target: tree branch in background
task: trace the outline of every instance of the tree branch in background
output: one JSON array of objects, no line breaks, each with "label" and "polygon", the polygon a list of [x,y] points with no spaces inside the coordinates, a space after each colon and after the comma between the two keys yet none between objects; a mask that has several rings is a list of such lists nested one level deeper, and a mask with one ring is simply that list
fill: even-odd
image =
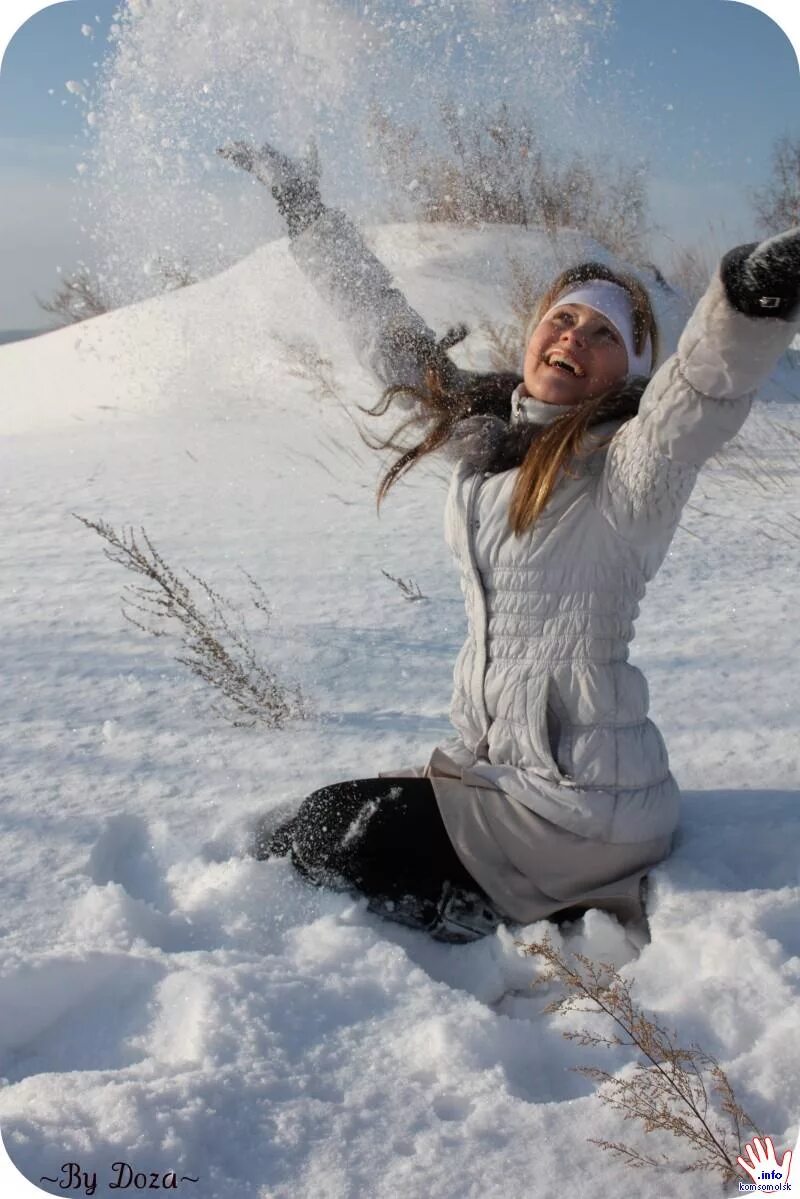
[{"label": "tree branch in background", "polygon": [[[225,704],[218,711],[236,725],[263,724],[271,728],[283,728],[290,720],[307,718],[311,712],[299,688],[281,682],[269,668],[259,661],[240,610],[194,573],[184,570],[188,584],[165,561],[142,527],[137,536],[131,528],[118,533],[104,521],[95,521],[73,514],[86,527],[93,530],[106,542],[105,557],[148,582],[126,585],[122,609],[124,617],[136,627],[158,638],[172,633],[179,639],[180,650],[175,659],[222,694]],[[252,589],[252,604],[262,617],[270,618],[270,606],[261,586],[244,571]]]},{"label": "tree branch in background", "polygon": [[[690,1161],[677,1169],[717,1172],[725,1182],[742,1177],[735,1160],[742,1151],[745,1128],[764,1136],[742,1108],[725,1073],[714,1058],[696,1045],[681,1047],[675,1036],[634,1005],[629,984],[613,967],[578,954],[566,959],[547,936],[543,941],[522,946],[526,953],[542,958],[546,968],[534,985],[559,984],[564,993],[544,1009],[545,1014],[581,1013],[606,1015],[613,1026],[607,1036],[585,1030],[564,1032],[565,1037],[587,1047],[630,1047],[639,1053],[633,1072],[617,1075],[595,1067],[577,1067],[578,1072],[600,1084],[597,1094],[601,1101],[622,1114],[624,1119],[637,1121],[646,1133],[665,1133],[681,1142],[691,1153]],[[634,1167],[676,1168],[676,1162],[662,1151],[650,1156],[633,1145],[590,1138],[591,1142]]]}]

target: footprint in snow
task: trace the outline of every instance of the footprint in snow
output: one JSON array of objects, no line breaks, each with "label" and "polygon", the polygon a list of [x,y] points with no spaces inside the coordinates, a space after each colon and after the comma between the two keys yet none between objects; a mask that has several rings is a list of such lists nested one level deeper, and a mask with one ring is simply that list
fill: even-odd
[{"label": "footprint in snow", "polygon": [[111,883],[119,883],[132,898],[142,900],[158,910],[168,912],[172,907],[172,897],[163,874],[163,870],[156,856],[148,826],[140,817],[128,814],[121,814],[109,819],[103,832],[91,850],[88,865],[88,871],[93,882],[101,886]]},{"label": "footprint in snow", "polygon": [[88,872],[95,887],[77,901],[68,924],[77,940],[87,940],[95,946],[118,948],[139,941],[171,953],[210,948],[217,943],[212,933],[175,910],[175,903],[153,844],[151,832],[145,821],[135,815],[121,814],[110,819],[91,851],[88,863]]}]

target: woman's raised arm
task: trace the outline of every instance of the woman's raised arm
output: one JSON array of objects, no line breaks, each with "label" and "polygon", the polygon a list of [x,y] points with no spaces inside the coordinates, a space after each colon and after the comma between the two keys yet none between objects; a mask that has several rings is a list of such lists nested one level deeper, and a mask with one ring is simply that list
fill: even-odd
[{"label": "woman's raised arm", "polygon": [[658,546],[671,538],[701,466],[739,431],[749,411],[754,392],[765,379],[800,327],[800,227],[761,243],[738,247],[724,257],[716,274],[683,331],[676,353],[658,369],[643,395],[637,416],[622,427],[610,444],[597,495],[598,507],[623,538],[642,548],[651,546],[658,558]]},{"label": "woman's raised arm", "polygon": [[395,285],[390,273],[367,246],[357,228],[342,211],[325,207],[319,192],[319,168],[313,151],[306,159],[293,160],[266,144],[258,149],[245,142],[233,142],[219,149],[218,153],[268,185],[287,224],[293,257],[302,271],[343,322],[358,357],[386,385],[401,384],[415,387],[423,383],[427,366],[434,362],[446,370],[456,370],[431,330]]}]

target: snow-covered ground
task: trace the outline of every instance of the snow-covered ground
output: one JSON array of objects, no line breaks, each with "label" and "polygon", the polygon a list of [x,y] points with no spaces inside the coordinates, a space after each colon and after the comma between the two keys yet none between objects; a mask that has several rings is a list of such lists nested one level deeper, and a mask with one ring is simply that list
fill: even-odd
[{"label": "snow-covered ground", "polygon": [[[470,947],[447,947],[375,918],[353,897],[308,888],[282,860],[259,864],[245,854],[250,825],[266,809],[296,801],[324,782],[421,762],[446,733],[450,675],[465,626],[458,584],[441,537],[445,468],[422,469],[393,493],[377,520],[372,496],[380,462],[361,443],[352,417],[377,394],[342,334],[278,241],[211,281],[0,352],[4,492],[1,885],[4,955],[0,977],[0,1123],[8,1153],[28,1178],[61,1195],[68,1161],[97,1176],[97,1195],[108,1195],[115,1161],[145,1173],[175,1171],[180,1193],[204,1199],[520,1199],[532,1195],[683,1197],[727,1194],[712,1176],[681,1173],[687,1155],[676,1142],[668,1169],[633,1173],[586,1140],[624,1138],[650,1151],[646,1136],[601,1104],[574,1065],[626,1066],[625,1053],[582,1049],[562,1037],[580,1018],[542,1015],[547,996],[528,992],[537,967],[516,945],[540,937],[547,926],[513,927]],[[686,801],[675,854],[652,873],[648,936],[595,911],[562,934],[569,947],[622,966],[640,1003],[719,1058],[748,1112],[783,1148],[794,1144],[800,1115],[800,768],[797,594],[800,524],[800,376],[784,363],[727,460],[705,471],[667,560],[644,605],[635,647]],[[258,641],[267,660],[312,697],[314,719],[284,731],[232,727],[212,711],[214,696],[171,657],[174,647],[125,623],[119,605],[126,576],[73,514],[146,529],[171,565],[190,569],[247,607],[246,568],[265,588],[275,613]],[[547,262],[548,245],[530,233],[389,226],[374,230],[374,244],[437,330],[458,319],[506,319],[510,254]],[[417,582],[427,599],[411,604],[381,571]],[[483,362],[477,333],[458,352]]]}]

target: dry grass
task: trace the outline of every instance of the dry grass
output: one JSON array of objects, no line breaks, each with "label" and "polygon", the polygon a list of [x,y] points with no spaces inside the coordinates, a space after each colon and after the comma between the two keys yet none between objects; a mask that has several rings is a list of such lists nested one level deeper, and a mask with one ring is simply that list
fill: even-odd
[{"label": "dry grass", "polygon": [[677,1141],[684,1163],[676,1167],[675,1157],[656,1147],[651,1154],[628,1142],[588,1139],[630,1166],[705,1171],[719,1174],[724,1182],[742,1177],[736,1162],[745,1138],[745,1129],[764,1136],[740,1104],[725,1073],[715,1059],[696,1045],[680,1046],[675,1035],[637,1007],[631,996],[631,986],[611,965],[597,963],[580,954],[567,958],[548,939],[523,946],[526,953],[540,957],[546,966],[536,984],[558,984],[563,993],[543,1010],[548,1014],[583,1013],[606,1016],[610,1028],[606,1035],[583,1029],[562,1034],[583,1047],[631,1048],[637,1055],[633,1071],[616,1075],[595,1066],[579,1067],[577,1071],[599,1084],[597,1098],[654,1138],[657,1145]]},{"label": "dry grass", "polygon": [[664,235],[668,249],[665,274],[671,285],[678,288],[695,305],[703,296],[723,255],[735,244],[736,239],[726,226],[724,218],[708,221],[701,237],[694,243],[680,243]]},{"label": "dry grass", "polygon": [[[125,585],[122,614],[134,626],[155,637],[174,636],[180,648],[174,658],[221,694],[224,703],[214,709],[238,726],[264,725],[279,729],[292,720],[309,717],[309,707],[298,687],[282,682],[258,657],[240,609],[198,576],[187,570],[183,579],[166,562],[142,527],[137,535],[131,527],[118,533],[103,520],[93,521],[75,514],[80,522],[105,540],[104,556],[147,582]],[[270,607],[262,588],[245,572],[252,591],[252,605],[262,620],[271,618]]]},{"label": "dry grass", "polygon": [[421,591],[418,584],[412,579],[404,580],[391,574],[382,568],[381,572],[385,577],[396,584],[405,600],[416,601],[428,599]]},{"label": "dry grass", "polygon": [[726,484],[731,482],[744,484],[741,490],[743,495],[756,490],[764,495],[789,495],[794,493],[800,464],[798,453],[799,432],[786,423],[774,419],[757,409],[750,416],[742,432],[730,441],[709,463],[706,474]]},{"label": "dry grass", "polygon": [[701,299],[709,284],[719,259],[705,242],[700,245],[675,247],[669,269],[670,283],[678,287],[694,305]]},{"label": "dry grass", "polygon": [[311,384],[314,391],[321,398],[335,400],[339,398],[339,388],[334,374],[332,361],[321,353],[318,347],[314,342],[302,337],[289,338],[276,336],[276,339],[285,351],[289,362],[288,373]]},{"label": "dry grass", "polygon": [[154,272],[159,278],[165,291],[179,290],[185,287],[193,285],[198,279],[185,258],[171,258],[164,256],[159,256],[154,262]]}]

